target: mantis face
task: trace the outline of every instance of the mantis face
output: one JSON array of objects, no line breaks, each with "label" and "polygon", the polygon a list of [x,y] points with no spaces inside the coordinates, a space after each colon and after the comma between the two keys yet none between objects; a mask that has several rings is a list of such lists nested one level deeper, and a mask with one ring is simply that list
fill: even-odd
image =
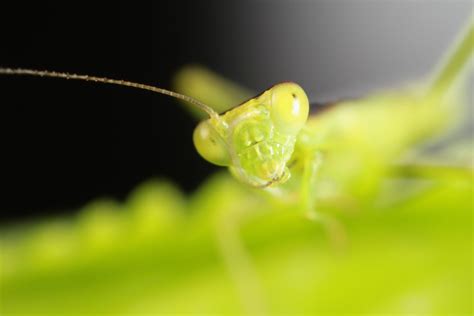
[{"label": "mantis face", "polygon": [[267,90],[260,95],[222,114],[219,119],[212,118],[200,123],[194,131],[194,143],[198,151],[203,158],[214,164],[222,166],[228,166],[232,174],[242,181],[256,187],[265,187],[282,183],[289,179],[290,173],[287,167],[287,163],[291,158],[298,133],[305,124],[308,117],[309,105],[307,97],[302,88],[294,83],[281,83]]}]

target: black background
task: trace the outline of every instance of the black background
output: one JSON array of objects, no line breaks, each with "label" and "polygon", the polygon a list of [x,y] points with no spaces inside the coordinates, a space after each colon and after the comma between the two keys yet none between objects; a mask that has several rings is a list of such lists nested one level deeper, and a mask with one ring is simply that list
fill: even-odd
[{"label": "black background", "polygon": [[[98,196],[109,196],[121,199],[137,184],[152,177],[171,178],[187,191],[192,190],[213,168],[198,157],[193,148],[191,137],[195,122],[173,99],[136,90],[81,82],[70,82],[52,79],[17,77],[0,77],[2,123],[1,166],[2,197],[0,202],[2,219],[16,219],[27,216],[69,211]],[[182,65],[197,60],[205,61],[206,56],[199,56],[203,50],[189,50],[197,40],[205,47],[207,38],[196,39],[190,30],[207,26],[196,23],[196,11],[200,12],[199,20],[209,20],[204,9],[188,3],[155,4],[161,14],[152,17],[153,8],[150,3],[117,2],[105,3],[97,1],[92,5],[64,2],[19,3],[12,5],[1,4],[0,41],[0,62],[2,66],[24,67],[100,75],[169,87],[173,73]]]}]

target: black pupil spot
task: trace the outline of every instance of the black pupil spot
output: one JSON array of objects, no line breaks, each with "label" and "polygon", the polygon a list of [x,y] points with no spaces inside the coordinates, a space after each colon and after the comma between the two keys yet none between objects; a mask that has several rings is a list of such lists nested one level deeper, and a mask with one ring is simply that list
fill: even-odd
[{"label": "black pupil spot", "polygon": [[295,100],[297,97],[295,93],[292,93],[292,96]]}]

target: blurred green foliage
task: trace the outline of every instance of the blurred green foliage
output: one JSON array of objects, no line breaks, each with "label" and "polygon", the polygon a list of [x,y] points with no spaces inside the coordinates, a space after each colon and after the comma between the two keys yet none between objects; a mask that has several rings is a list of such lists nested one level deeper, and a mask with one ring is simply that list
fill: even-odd
[{"label": "blurred green foliage", "polygon": [[[359,214],[340,216],[349,240],[345,249],[334,249],[321,226],[304,218],[299,210],[274,203],[242,186],[225,174],[218,174],[205,183],[191,197],[186,197],[168,183],[160,181],[145,183],[134,191],[124,204],[101,199],[86,206],[77,218],[57,219],[3,232],[1,260],[1,315],[25,314],[69,315],[98,314],[130,315],[187,313],[210,314],[236,314],[257,309],[244,300],[222,253],[222,239],[233,238],[221,233],[222,228],[229,232],[237,228],[252,264],[249,287],[258,286],[258,308],[271,313],[309,314],[354,313],[414,314],[472,314],[472,175],[454,172],[447,173],[430,180],[401,181],[396,186],[412,191],[406,198],[389,205],[372,207]],[[253,216],[235,216],[237,209],[244,209]]]}]

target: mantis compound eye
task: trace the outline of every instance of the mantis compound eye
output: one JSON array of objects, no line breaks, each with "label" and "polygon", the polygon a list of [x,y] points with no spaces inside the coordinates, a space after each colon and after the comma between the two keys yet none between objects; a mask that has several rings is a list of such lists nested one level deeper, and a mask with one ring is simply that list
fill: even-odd
[{"label": "mantis compound eye", "polygon": [[289,83],[282,83],[274,86],[271,90],[271,118],[277,128],[284,132],[295,134],[304,126],[308,117],[309,107],[308,99],[303,89],[295,83],[287,82]]},{"label": "mantis compound eye", "polygon": [[193,136],[194,145],[201,156],[206,160],[216,165],[222,166],[226,166],[230,165],[231,161],[229,153],[226,146],[224,142],[220,136],[217,132],[207,121],[203,121],[195,128]]}]

